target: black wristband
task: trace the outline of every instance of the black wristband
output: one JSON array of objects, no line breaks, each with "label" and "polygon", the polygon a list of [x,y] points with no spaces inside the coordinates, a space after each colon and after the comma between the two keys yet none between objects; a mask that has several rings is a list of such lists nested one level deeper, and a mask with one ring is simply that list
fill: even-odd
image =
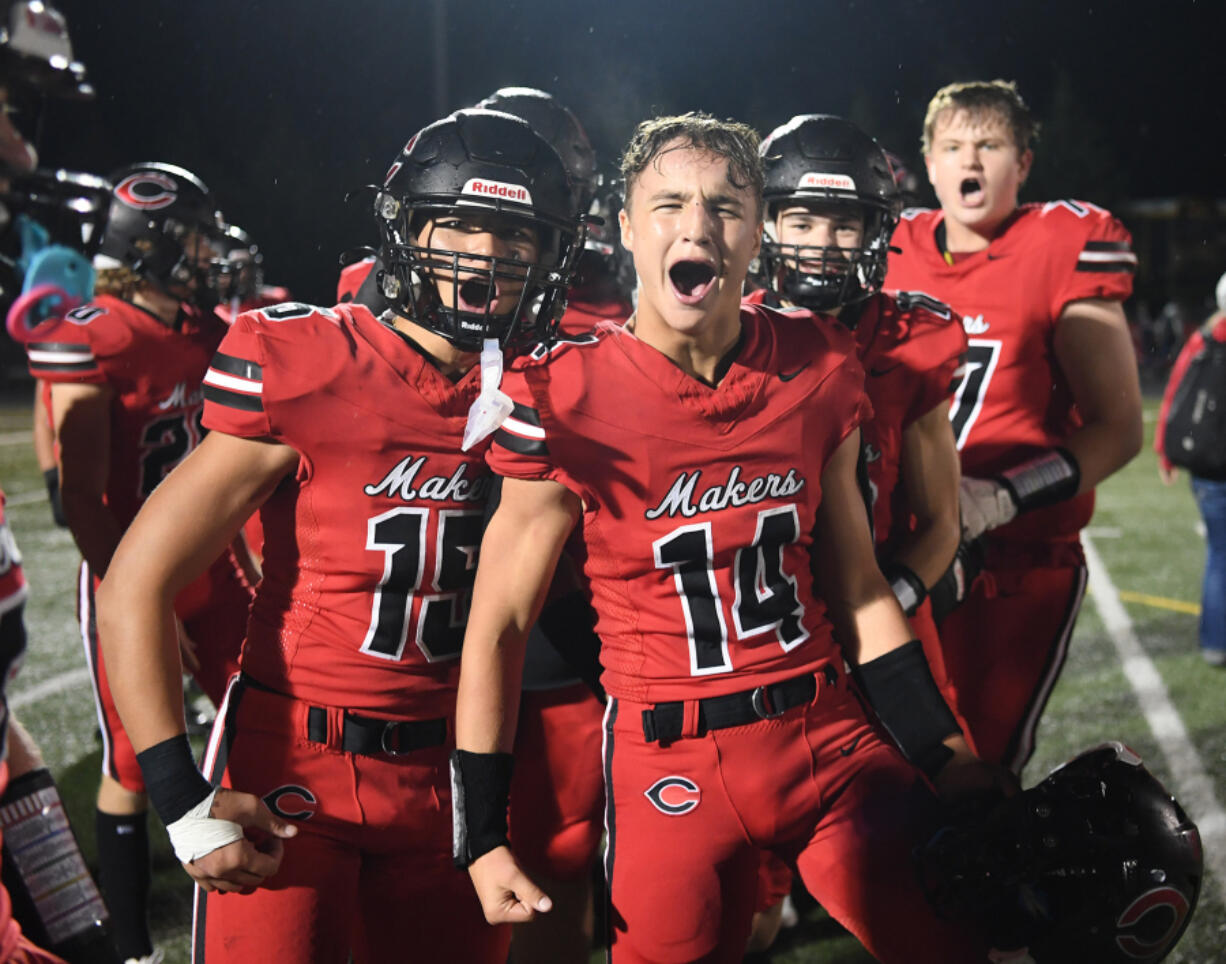
[{"label": "black wristband", "polygon": [[58,467],[53,467],[43,472],[43,476],[54,521],[58,527],[67,527],[67,521],[64,513],[61,494]]},{"label": "black wristband", "polygon": [[913,615],[928,594],[927,590],[921,578],[910,568],[899,562],[892,562],[881,568],[882,572],[888,581],[895,596],[908,617]]},{"label": "black wristband", "polygon": [[944,738],[962,732],[933,679],[919,640],[911,641],[877,658],[853,668],[853,675],[880,720],[906,758],[931,778],[954,754],[944,743]]},{"label": "black wristband", "polygon": [[1075,456],[1065,448],[1057,447],[1007,470],[994,478],[1008,490],[1014,501],[1020,514],[1061,502],[1075,496],[1080,486],[1080,468]]},{"label": "black wristband", "polygon": [[136,755],[145,783],[149,799],[164,824],[168,826],[176,821],[207,797],[214,789],[198,770],[187,735],[180,734],[162,741]]},{"label": "black wristband", "polygon": [[982,536],[973,540],[960,543],[950,566],[929,592],[933,619],[939,625],[949,613],[965,599],[975,579],[985,566],[985,541]]},{"label": "black wristband", "polygon": [[453,859],[457,867],[464,868],[489,851],[509,843],[507,814],[514,756],[508,753],[477,753],[456,749],[451,754],[451,770],[453,827]]}]

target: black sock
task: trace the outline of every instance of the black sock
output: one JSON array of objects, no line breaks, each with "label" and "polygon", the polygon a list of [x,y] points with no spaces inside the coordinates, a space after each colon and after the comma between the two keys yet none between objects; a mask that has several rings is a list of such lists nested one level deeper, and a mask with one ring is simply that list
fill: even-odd
[{"label": "black sock", "polygon": [[152,953],[147,916],[151,876],[151,863],[146,814],[115,815],[96,811],[97,846],[99,865],[99,883],[111,917],[112,932],[120,959],[139,958]]}]

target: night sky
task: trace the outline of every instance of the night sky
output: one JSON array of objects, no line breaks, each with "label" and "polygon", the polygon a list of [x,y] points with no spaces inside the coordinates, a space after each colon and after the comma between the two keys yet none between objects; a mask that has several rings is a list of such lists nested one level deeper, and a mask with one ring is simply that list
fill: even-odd
[{"label": "night sky", "polygon": [[[132,160],[164,160],[188,167],[210,184],[229,220],[248,229],[265,253],[268,281],[287,285],[301,301],[332,302],[338,252],[373,239],[375,223],[363,204],[344,205],[346,191],[379,179],[408,136],[437,117],[511,83],[542,87],[571,107],[584,123],[605,165],[611,166],[635,122],[647,116],[698,108],[751,123],[765,133],[797,112],[829,112],[851,117],[904,159],[917,166],[919,129],[927,99],[938,86],[956,79],[1013,78],[1047,127],[1025,198],[1075,196],[1111,206],[1129,198],[1180,195],[1221,197],[1226,161],[1223,48],[1226,7],[1221,1],[935,0],[795,0],[773,3],[667,0],[448,2],[444,0],[207,0],[203,2],[60,0],[76,49],[100,95],[94,104],[58,106],[48,115],[43,163],[105,174]],[[446,57],[435,57],[439,35],[445,37]]]}]

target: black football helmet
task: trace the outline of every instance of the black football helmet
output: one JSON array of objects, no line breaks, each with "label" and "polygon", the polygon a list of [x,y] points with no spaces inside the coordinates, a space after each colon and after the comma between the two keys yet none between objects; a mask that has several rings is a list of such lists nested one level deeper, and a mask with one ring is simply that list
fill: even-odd
[{"label": "black football helmet", "polygon": [[210,241],[214,256],[209,265],[210,285],[222,301],[237,299],[241,302],[254,298],[263,285],[263,255],[248,233],[239,226],[219,221],[211,232]]},{"label": "black football helmet", "polygon": [[174,165],[157,162],[141,162],[122,169],[112,174],[112,200],[99,251],[101,267],[112,263],[125,266],[170,295],[210,309],[216,302],[216,293],[211,285],[206,260],[196,246],[208,247],[217,230],[216,206],[208,188],[195,174]]},{"label": "black football helmet", "polygon": [[[771,133],[760,145],[765,169],[764,199],[767,218],[761,256],[766,284],[789,302],[821,312],[861,301],[882,289],[886,273],[889,242],[902,207],[891,167],[880,145],[852,123],[835,115],[798,115]],[[810,202],[851,204],[863,218],[864,229],[860,247],[852,252],[840,248],[780,244],[775,235],[774,218],[782,206]]]},{"label": "black football helmet", "polygon": [[598,171],[596,154],[584,129],[575,114],[546,91],[525,87],[503,87],[479,102],[476,107],[501,111],[524,119],[557,151],[565,166],[575,192],[577,210],[590,216],[585,237],[584,251],[577,269],[575,286],[582,286],[617,272],[618,247],[612,232],[616,225],[616,210],[609,205],[613,195],[605,187],[605,179]]},{"label": "black football helmet", "polygon": [[599,184],[595,152],[585,131],[574,113],[547,92],[527,87],[503,87],[479,102],[475,107],[504,112],[523,119],[554,148],[563,162],[575,192],[577,209],[583,213],[588,213]]},{"label": "black football helmet", "polygon": [[0,0],[0,81],[6,85],[34,89],[51,96],[73,99],[91,99],[95,91],[87,81],[85,66],[74,58],[65,16],[53,6],[41,0]]},{"label": "black football helmet", "polygon": [[111,199],[111,184],[104,179],[90,174],[63,170],[40,169],[25,175],[13,176],[0,198],[11,213],[29,217],[47,231],[49,243],[63,244],[90,257],[98,250]]},{"label": "black football helmet", "polygon": [[984,923],[1000,950],[1026,948],[1036,964],[1153,964],[1164,959],[1181,937],[1197,903],[1204,874],[1199,829],[1134,752],[1115,741],[1087,750],[1056,770],[1037,786],[940,831],[916,854],[929,900],[941,915]]},{"label": "black football helmet", "polygon": [[[375,211],[381,234],[379,287],[394,309],[465,350],[479,351],[485,338],[495,338],[504,346],[520,347],[535,340],[549,340],[555,332],[586,228],[564,167],[556,151],[521,118],[486,109],[465,109],[433,123],[414,136],[394,161],[375,200]],[[474,211],[492,212],[528,223],[540,234],[539,260],[529,263],[510,258],[478,255],[420,246],[416,236],[428,219]],[[499,316],[492,311],[501,279],[523,284],[515,309]],[[450,304],[443,304],[430,278],[449,272],[455,293]],[[462,287],[479,286],[471,300],[461,294]],[[483,304],[484,308],[461,307],[461,297],[469,304]]]}]

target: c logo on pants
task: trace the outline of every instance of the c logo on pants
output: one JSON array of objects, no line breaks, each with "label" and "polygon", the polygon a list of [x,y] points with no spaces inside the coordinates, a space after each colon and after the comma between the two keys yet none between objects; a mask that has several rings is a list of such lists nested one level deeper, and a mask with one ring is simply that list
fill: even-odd
[{"label": "c logo on pants", "polygon": [[691,780],[681,776],[674,775],[658,779],[644,794],[653,805],[664,814],[672,816],[686,814],[698,806],[701,796],[700,788]]},{"label": "c logo on pants", "polygon": [[[271,811],[284,819],[309,819],[315,813],[314,806],[318,800],[311,791],[301,785],[284,785],[275,789],[264,796],[264,801]],[[296,804],[291,800],[285,799],[298,797],[303,803],[297,805],[298,809],[285,809],[286,803],[292,808]]]}]

